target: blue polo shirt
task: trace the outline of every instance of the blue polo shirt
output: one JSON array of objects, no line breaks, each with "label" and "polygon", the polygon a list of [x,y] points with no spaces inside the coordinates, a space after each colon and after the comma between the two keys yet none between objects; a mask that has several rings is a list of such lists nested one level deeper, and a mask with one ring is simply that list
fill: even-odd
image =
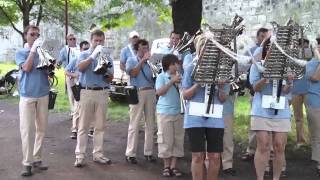
[{"label": "blue polo shirt", "polygon": [[307,106],[311,108],[320,108],[320,81],[311,81],[310,78],[316,71],[320,63],[320,61],[315,59],[313,59],[307,63],[306,68],[306,77],[308,86],[307,101]]},{"label": "blue polo shirt", "polygon": [[[272,95],[272,81],[268,82],[270,83],[264,85],[263,89],[259,92],[255,92],[252,103],[251,114],[251,115],[256,116],[273,119],[284,119],[289,120],[291,116],[291,113],[288,101],[288,98],[286,98],[285,105],[285,109],[281,110],[278,110],[278,114],[276,115],[274,114],[275,110],[270,108],[263,108],[262,105],[262,96],[265,95]],[[257,66],[251,66],[250,73],[250,82],[254,87],[257,83],[262,77],[261,73],[258,72]],[[286,96],[286,94],[282,93],[281,96]],[[262,62],[258,62],[256,63],[260,63]]]},{"label": "blue polo shirt", "polygon": [[[156,108],[157,109],[157,113],[161,114],[170,115],[175,115],[179,114],[181,110],[180,105],[180,95],[177,89],[172,85],[169,89],[164,95],[160,96],[159,97]],[[156,80],[156,86],[155,84],[156,90],[157,90],[161,88],[170,82],[170,74],[167,73],[167,72],[163,72],[159,74]]]},{"label": "blue polo shirt", "polygon": [[[126,63],[128,59],[128,58],[136,56],[135,55],[135,51],[133,49],[132,45],[128,45],[127,46],[121,49],[120,56],[120,63],[125,64],[126,64]],[[130,46],[130,48],[128,47]],[[129,49],[131,48],[131,50]]]},{"label": "blue polo shirt", "polygon": [[297,79],[293,81],[293,85],[292,92],[293,95],[299,95],[306,94],[308,91],[307,87],[308,85],[307,80],[305,76],[304,75],[301,79]]},{"label": "blue polo shirt", "polygon": [[[130,76],[130,85],[134,86],[138,88],[149,87],[154,87],[153,79],[153,75],[150,66],[146,63],[145,62],[142,66],[142,68],[140,71],[137,76]],[[137,56],[133,56],[135,57],[131,57],[127,60],[126,67],[126,73],[130,75],[130,71],[138,64],[138,60]],[[144,74],[142,72],[143,70]]]},{"label": "blue polo shirt", "polygon": [[[205,88],[203,87],[199,87],[194,95],[191,99],[187,101],[186,105],[186,109],[184,117],[184,128],[193,128],[197,127],[214,128],[224,128],[224,122],[223,118],[209,118],[198,116],[189,115],[189,110],[190,102],[199,102],[203,103],[204,102],[205,94]],[[188,67],[184,73],[182,83],[182,88],[184,89],[188,89],[194,85],[195,83],[191,76],[194,66],[193,64],[189,66]],[[222,104],[219,100],[216,92],[214,98],[214,103],[217,104]],[[225,85],[224,89],[227,94],[229,94],[229,85]]]},{"label": "blue polo shirt", "polygon": [[77,61],[79,60],[76,59],[74,59],[70,62],[69,63],[65,68],[65,71],[72,72],[73,73],[78,71],[77,65]]},{"label": "blue polo shirt", "polygon": [[183,65],[182,63],[183,70],[187,69],[187,67],[191,64],[193,60],[193,56],[190,51],[187,51],[187,53],[185,53],[183,60]]},{"label": "blue polo shirt", "polygon": [[24,48],[17,50],[15,60],[16,58],[16,63],[20,68],[20,73],[19,86],[20,96],[24,97],[37,98],[45,96],[49,94],[49,87],[48,74],[46,70],[40,70],[36,68],[39,62],[39,57],[37,52],[36,54],[33,63],[32,68],[30,72],[26,72],[21,69],[22,65],[24,64],[28,57],[31,49],[25,48]]},{"label": "blue polo shirt", "polygon": [[[79,81],[83,87],[87,86],[88,87],[110,87],[109,83],[106,82],[104,77],[102,75],[94,73],[94,70],[97,65],[98,62],[97,59],[93,59],[86,69],[80,73]],[[80,53],[79,60],[78,62],[80,63],[82,61],[86,59],[90,56],[93,51],[92,49],[88,49],[87,51],[84,51]],[[110,69],[110,73],[113,74],[114,69],[113,69],[113,65]],[[113,64],[113,60],[112,62],[111,60],[112,66]]]},{"label": "blue polo shirt", "polygon": [[[61,63],[64,69],[68,64],[68,54],[69,48],[68,46],[64,46],[60,51],[58,62],[59,65]],[[76,48],[78,47],[72,47],[74,48],[70,48],[69,61],[69,63],[73,60],[78,58],[79,53],[79,49]]]}]

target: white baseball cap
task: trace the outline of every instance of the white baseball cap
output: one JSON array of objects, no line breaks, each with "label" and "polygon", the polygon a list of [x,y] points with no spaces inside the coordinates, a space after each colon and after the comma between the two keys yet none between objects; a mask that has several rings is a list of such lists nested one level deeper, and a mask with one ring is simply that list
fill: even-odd
[{"label": "white baseball cap", "polygon": [[129,38],[132,38],[136,36],[139,37],[139,33],[136,31],[131,31],[129,34]]}]

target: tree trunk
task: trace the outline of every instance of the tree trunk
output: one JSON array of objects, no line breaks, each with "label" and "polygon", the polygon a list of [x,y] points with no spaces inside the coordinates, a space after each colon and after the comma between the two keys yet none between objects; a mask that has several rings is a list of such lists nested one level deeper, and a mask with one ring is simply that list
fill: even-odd
[{"label": "tree trunk", "polygon": [[202,0],[174,0],[172,3],[172,16],[174,27],[174,31],[181,33],[187,32],[192,35],[196,33],[200,28],[201,27],[202,11]]}]

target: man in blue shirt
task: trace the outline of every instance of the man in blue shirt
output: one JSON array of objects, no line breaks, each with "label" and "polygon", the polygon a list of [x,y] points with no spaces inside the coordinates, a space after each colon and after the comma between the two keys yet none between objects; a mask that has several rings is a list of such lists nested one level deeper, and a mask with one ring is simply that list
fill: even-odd
[{"label": "man in blue shirt", "polygon": [[[42,160],[42,153],[43,141],[48,121],[48,101],[49,87],[48,74],[46,70],[41,70],[36,68],[39,62],[39,56],[36,49],[43,43],[38,37],[40,36],[39,31],[40,33],[39,27],[31,25],[26,28],[24,32],[24,36],[27,42],[27,45],[16,52],[16,63],[20,68],[20,73],[21,75],[19,80],[20,98],[19,106],[20,126],[20,130],[22,143],[22,147],[23,161],[22,159],[23,169],[21,175],[24,176],[32,176],[32,165],[35,169],[44,170],[48,170],[47,166],[43,165]],[[35,132],[35,138],[33,135]]]},{"label": "man in blue shirt", "polygon": [[[103,146],[104,128],[106,120],[106,113],[110,83],[113,78],[113,66],[107,70],[109,73],[107,77],[103,74],[96,74],[94,71],[98,63],[100,53],[103,53],[103,46],[105,39],[104,31],[96,30],[91,33],[91,47],[89,50],[82,52],[79,57],[79,61],[77,66],[80,72],[80,82],[81,86],[80,101],[80,107],[79,111],[80,117],[78,127],[78,132],[77,143],[75,151],[76,156],[76,160],[74,164],[75,167],[81,167],[85,165],[84,161],[87,143],[87,136],[86,134],[92,121],[95,121],[94,125],[93,146],[93,161],[100,164],[110,164],[111,160],[104,156]],[[109,63],[113,64],[112,62]]]},{"label": "man in blue shirt", "polygon": [[[246,151],[241,157],[242,160],[247,161],[253,160],[253,158],[255,153],[256,143],[256,139],[255,132],[250,130],[250,128],[249,127],[248,137],[249,143],[248,141],[248,146],[246,149]],[[255,51],[260,45],[263,41],[267,35],[268,31],[269,30],[265,28],[261,28],[257,31],[256,38],[256,45],[248,50],[245,54],[246,56],[250,56],[254,54]],[[250,87],[250,92],[251,90],[253,94],[254,93],[251,86],[249,82],[247,82],[247,83]],[[250,68],[246,67],[248,68],[247,71],[249,75]],[[248,80],[249,81],[249,76],[247,76]],[[252,96],[254,95],[252,94],[251,94]],[[252,100],[252,97],[251,98]]]},{"label": "man in blue shirt", "polygon": [[[319,132],[320,127],[320,123],[319,119],[320,115],[320,59],[316,58],[313,58],[312,60],[307,63],[306,70],[306,77],[308,85],[308,90],[306,99],[308,124],[310,132],[310,138],[312,150],[312,157],[311,159],[317,162],[317,166],[316,171],[318,176],[320,176],[320,130]],[[314,51],[320,51],[320,37],[318,40],[318,45],[317,49],[312,50]]]},{"label": "man in blue shirt", "polygon": [[[304,123],[303,118],[304,120],[303,110],[303,106],[306,99],[307,90],[307,80],[305,76],[304,75],[301,79],[297,79],[293,81],[292,96],[292,105],[294,114],[294,118],[296,122],[296,127],[297,147],[299,147],[304,144],[306,143],[304,128]],[[301,41],[299,41],[299,45],[303,48],[305,52],[305,57],[303,58],[310,59],[312,58],[307,56],[306,57],[308,50],[309,42],[308,40],[304,40],[304,44],[303,45]]]},{"label": "man in blue shirt", "polygon": [[129,44],[123,48],[121,49],[120,56],[120,69],[123,71],[127,70],[126,69],[126,64],[127,60],[131,57],[133,57],[137,54],[136,53],[133,47],[135,43],[136,43],[139,38],[139,36],[138,32],[134,31],[133,31],[129,33]]},{"label": "man in blue shirt", "polygon": [[[78,58],[74,58],[76,59],[72,59],[70,63],[65,67],[65,72],[66,78],[73,82],[72,85],[73,86],[79,83],[79,72],[77,68],[77,64]],[[75,99],[74,106],[74,112],[72,118],[71,136],[71,139],[75,139],[77,138],[77,134],[79,114],[79,101],[78,103]],[[89,42],[85,41],[82,41],[80,44],[80,52],[82,52],[89,49],[90,47],[90,46]],[[93,136],[93,129],[90,129],[89,134],[87,135]],[[75,97],[74,96],[73,92],[71,92],[73,97]]]},{"label": "man in blue shirt", "polygon": [[[67,36],[67,45],[63,47],[60,51],[58,62],[58,64],[63,66],[63,68],[66,68],[69,63],[77,59],[79,52],[78,53],[79,49],[77,47],[76,42],[76,38],[74,34],[70,34],[68,35]],[[68,76],[65,77],[66,88],[70,106],[70,115],[73,116],[75,112],[75,108],[74,103],[75,105],[75,100],[73,96],[71,87],[75,85],[74,79],[68,78]]]},{"label": "man in blue shirt", "polygon": [[130,84],[136,88],[138,92],[138,104],[130,104],[130,119],[128,131],[128,135],[126,153],[125,153],[127,161],[133,164],[137,164],[136,156],[138,145],[139,123],[144,113],[145,125],[145,133],[144,154],[146,159],[151,162],[155,162],[155,158],[152,156],[153,152],[153,142],[154,126],[155,116],[156,94],[154,87],[153,75],[150,67],[147,62],[150,57],[149,44],[146,40],[140,38],[134,46],[134,50],[136,50],[137,54],[135,57],[131,57],[127,60],[126,67],[126,71],[130,78]]}]

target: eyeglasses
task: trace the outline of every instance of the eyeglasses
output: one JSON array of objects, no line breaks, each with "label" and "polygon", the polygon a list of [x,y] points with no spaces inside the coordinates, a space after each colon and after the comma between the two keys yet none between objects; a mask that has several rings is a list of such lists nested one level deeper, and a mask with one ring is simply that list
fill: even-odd
[{"label": "eyeglasses", "polygon": [[30,33],[29,35],[33,37],[39,37],[41,35],[38,33]]},{"label": "eyeglasses", "polygon": [[67,40],[74,41],[77,39],[75,38],[70,38]]},{"label": "eyeglasses", "polygon": [[138,38],[138,36],[134,36],[131,38]]}]

